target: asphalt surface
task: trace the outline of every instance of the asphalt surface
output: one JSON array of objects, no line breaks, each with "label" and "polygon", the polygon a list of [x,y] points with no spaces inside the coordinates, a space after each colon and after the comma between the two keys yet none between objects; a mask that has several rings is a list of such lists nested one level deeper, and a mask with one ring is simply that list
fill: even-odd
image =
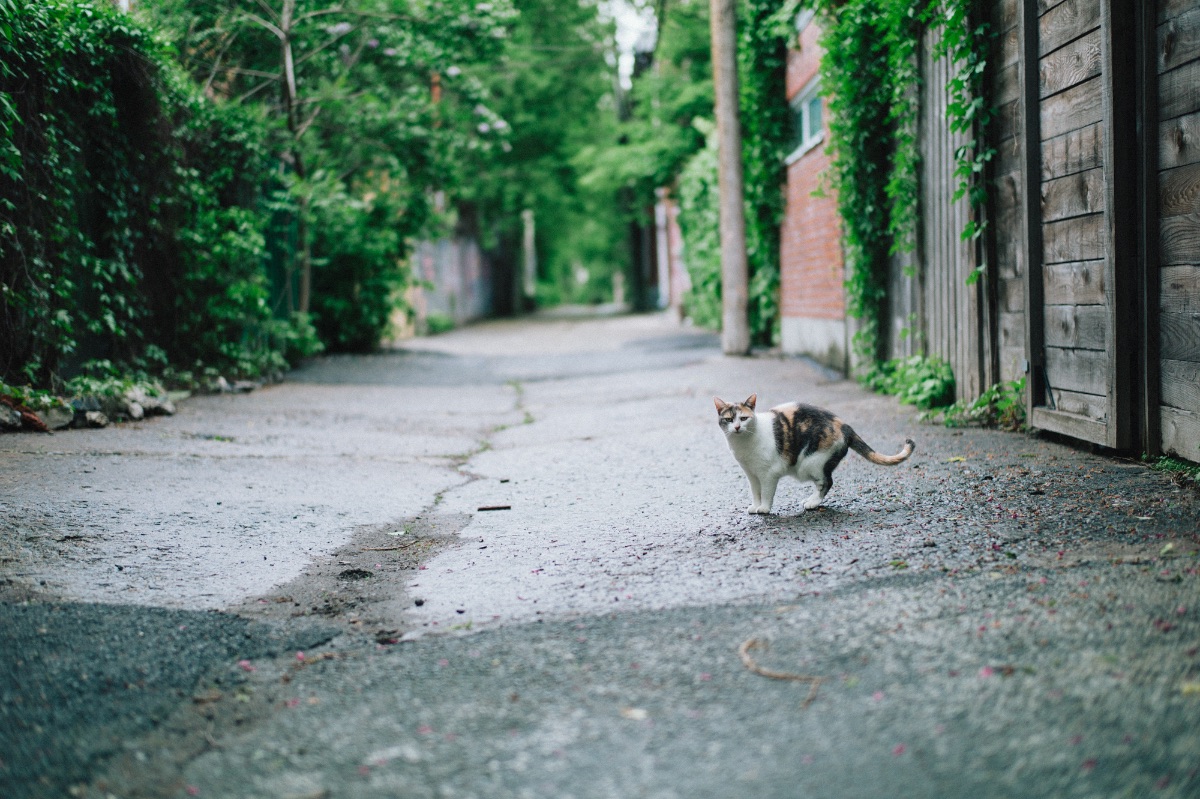
[{"label": "asphalt surface", "polygon": [[[198,397],[182,403],[178,415],[104,430],[0,437],[0,797],[611,797],[1200,796],[1200,495],[1143,466],[1031,435],[929,426],[907,409],[793,358],[722,358],[713,336],[676,326],[661,316],[487,323],[371,357],[325,357],[250,395]],[[748,489],[717,428],[711,396],[740,399],[753,392],[764,407],[796,399],[831,408],[885,454],[913,437],[918,449],[910,462],[889,469],[848,457],[822,510],[802,512],[807,486],[782,484],[772,516],[746,515]]]}]

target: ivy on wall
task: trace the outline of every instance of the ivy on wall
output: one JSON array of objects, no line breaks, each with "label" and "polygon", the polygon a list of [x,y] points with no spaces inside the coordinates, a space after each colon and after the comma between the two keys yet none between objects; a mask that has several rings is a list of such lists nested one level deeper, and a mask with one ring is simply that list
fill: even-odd
[{"label": "ivy on wall", "polygon": [[115,361],[160,370],[169,365],[186,369],[197,363],[252,376],[283,368],[290,345],[309,353],[316,344],[303,325],[273,318],[263,264],[265,216],[261,212],[261,187],[267,178],[262,125],[252,114],[205,99],[146,27],[106,2],[18,2],[0,4],[0,282],[0,380],[47,386],[91,360]]},{"label": "ivy on wall", "polygon": [[[920,82],[917,54],[921,35],[930,25],[939,28],[940,39],[936,56],[948,58],[956,67],[948,87],[951,130],[967,134],[970,141],[956,152],[958,186],[955,199],[965,195],[978,212],[987,196],[984,172],[995,151],[983,144],[993,112],[982,89],[990,36],[988,24],[977,22],[976,0],[813,0],[823,31],[822,85],[829,99],[832,165],[830,185],[835,190],[843,223],[848,313],[860,320],[854,348],[869,363],[884,358],[880,328],[886,318],[888,263],[893,254],[912,250],[917,242],[919,145],[917,134]],[[982,232],[976,212],[962,234],[965,239],[978,237]],[[983,265],[969,279],[978,280]]]}]

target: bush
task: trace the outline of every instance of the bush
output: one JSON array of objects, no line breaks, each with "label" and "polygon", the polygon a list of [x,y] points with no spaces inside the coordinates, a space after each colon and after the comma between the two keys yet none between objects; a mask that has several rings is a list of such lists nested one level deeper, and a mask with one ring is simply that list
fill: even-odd
[{"label": "bush", "polygon": [[0,28],[0,351],[0,380],[50,387],[79,372],[87,360],[106,359],[124,370],[213,368],[252,378],[285,369],[287,357],[315,349],[311,331],[302,320],[274,318],[264,264],[266,212],[262,192],[268,181],[264,122],[246,111],[206,99],[144,26],[109,3],[17,0]]},{"label": "bush", "polygon": [[865,386],[880,393],[896,395],[902,404],[911,404],[923,410],[948,406],[955,400],[955,381],[952,369],[948,363],[939,358],[928,358],[924,356],[913,356],[908,358],[896,359],[875,364],[860,380]]}]

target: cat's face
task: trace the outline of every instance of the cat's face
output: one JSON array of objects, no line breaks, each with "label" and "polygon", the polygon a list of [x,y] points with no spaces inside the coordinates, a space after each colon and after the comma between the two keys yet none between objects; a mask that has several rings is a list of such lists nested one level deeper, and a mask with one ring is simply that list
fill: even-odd
[{"label": "cat's face", "polygon": [[714,401],[718,415],[720,427],[727,436],[748,434],[753,431],[756,420],[755,412],[756,396],[753,394],[742,403],[727,403],[719,398],[714,397]]}]

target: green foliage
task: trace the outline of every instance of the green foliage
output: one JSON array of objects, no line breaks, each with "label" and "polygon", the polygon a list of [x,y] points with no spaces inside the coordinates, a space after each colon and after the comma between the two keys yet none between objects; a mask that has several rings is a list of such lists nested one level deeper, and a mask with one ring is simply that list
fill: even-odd
[{"label": "green foliage", "polygon": [[[485,93],[477,106],[493,116],[503,139],[497,148],[471,150],[462,164],[466,176],[457,191],[464,203],[458,226],[479,235],[496,260],[517,269],[523,231],[521,213],[528,208],[534,213],[538,262],[538,304],[588,301],[597,285],[611,298],[612,275],[628,261],[625,219],[616,200],[625,182],[613,96],[613,69],[605,60],[613,33],[611,21],[602,20],[595,0],[514,0],[517,13],[504,52],[478,76]],[[581,285],[573,276],[582,269],[590,278]]]},{"label": "green foliage", "polygon": [[936,414],[947,427],[979,426],[994,427],[1016,432],[1026,429],[1025,378],[994,384],[972,402],[958,402],[940,410]]},{"label": "green foliage", "polygon": [[132,391],[139,390],[152,397],[163,397],[167,392],[161,383],[142,372],[130,372],[106,360],[98,360],[84,364],[84,372],[65,382],[64,391],[68,397],[93,397],[101,399],[120,398]]},{"label": "green foliage", "polygon": [[39,389],[35,389],[28,385],[16,386],[0,381],[0,395],[5,397],[36,412],[55,407],[65,407],[70,404],[56,394],[50,391]]},{"label": "green foliage", "polygon": [[953,402],[955,393],[955,379],[950,365],[939,358],[927,358],[923,356],[913,356],[908,358],[896,359],[876,363],[859,379],[863,384],[877,392],[897,396],[901,403],[913,405],[921,409],[941,408]]},{"label": "green foliage", "polygon": [[133,369],[152,360],[157,369],[189,369],[199,364],[248,377],[286,369],[285,351],[304,329],[272,315],[263,264],[265,216],[259,197],[267,177],[262,122],[256,115],[204,98],[145,25],[105,3],[55,1],[46,3],[19,2],[0,42],[0,119],[4,119],[4,152],[14,153],[0,173],[0,269],[4,294],[0,299],[1,374],[46,386],[78,369],[86,359],[100,357]]},{"label": "green foliage", "polygon": [[722,322],[721,287],[721,263],[719,229],[719,199],[717,175],[718,162],[716,128],[712,121],[698,117],[694,124],[706,137],[706,146],[688,161],[679,176],[678,187],[680,208],[679,223],[687,255],[686,261],[692,286],[684,301],[686,312],[696,325],[718,330]]},{"label": "green foliage", "polygon": [[427,333],[430,335],[435,335],[451,331],[456,327],[455,322],[453,318],[443,314],[433,313],[426,316]]},{"label": "green foliage", "polygon": [[1182,486],[1189,482],[1195,486],[1200,484],[1200,464],[1190,463],[1166,456],[1162,456],[1150,463],[1150,468],[1168,475],[1178,485]]},{"label": "green foliage", "polygon": [[[972,22],[973,0],[921,0],[814,0],[813,5],[820,13],[825,53],[821,68],[822,86],[830,105],[830,148],[834,158],[831,185],[836,192],[843,224],[848,312],[861,321],[854,346],[868,362],[882,357],[880,327],[885,318],[888,259],[894,253],[912,250],[916,240],[918,147],[917,124],[920,79],[916,56],[919,38],[928,25],[941,28],[940,52],[956,65],[948,88],[952,97],[948,109],[952,131],[967,133],[972,141],[957,152],[958,197],[966,193],[977,209],[987,195],[982,173],[994,152],[982,144],[993,113],[984,98],[982,83],[990,34],[987,25]],[[980,230],[972,221],[963,232],[964,237],[979,236]],[[792,0],[791,8],[798,8],[802,2]]]},{"label": "green foliage", "polygon": [[404,259],[408,247],[403,239],[405,203],[401,195],[387,191],[387,186],[349,187],[356,195],[349,195],[341,180],[321,180],[319,174],[313,178],[321,187],[308,207],[314,218],[314,318],[321,340],[335,350],[365,352],[373,350],[388,327],[399,294],[410,278]]},{"label": "green foliage", "polygon": [[778,16],[779,0],[745,0],[740,5],[738,53],[740,118],[743,134],[743,161],[745,192],[747,258],[749,267],[748,312],[751,335],[761,344],[774,344],[778,339],[779,317],[780,229],[784,214],[786,172],[784,160],[792,137],[791,113],[785,100],[788,45],[795,30],[791,19],[781,20]]},{"label": "green foliage", "polygon": [[[784,209],[785,151],[791,136],[791,120],[785,97],[786,66],[790,19],[780,23],[776,0],[750,0],[740,6],[738,48],[739,74],[739,111],[742,128],[748,283],[748,322],[755,343],[770,344],[777,340],[779,320],[779,256],[780,230]],[[689,111],[674,118],[691,129],[663,166],[678,171],[679,217],[692,287],[686,302],[688,315],[699,325],[717,328],[721,323],[721,297],[717,155],[712,113],[712,79],[708,69],[708,20],[706,10],[693,3],[690,15],[673,6],[662,31],[666,75],[674,76],[674,85],[661,78],[646,85],[666,94],[666,88],[673,88],[676,101],[666,106]],[[702,46],[704,55],[688,62],[704,64],[704,71],[685,70],[671,60],[676,51],[671,48],[677,39],[692,43],[684,52],[694,55]],[[704,147],[697,150],[696,131],[704,135]],[[668,135],[679,128],[664,126]]]}]

